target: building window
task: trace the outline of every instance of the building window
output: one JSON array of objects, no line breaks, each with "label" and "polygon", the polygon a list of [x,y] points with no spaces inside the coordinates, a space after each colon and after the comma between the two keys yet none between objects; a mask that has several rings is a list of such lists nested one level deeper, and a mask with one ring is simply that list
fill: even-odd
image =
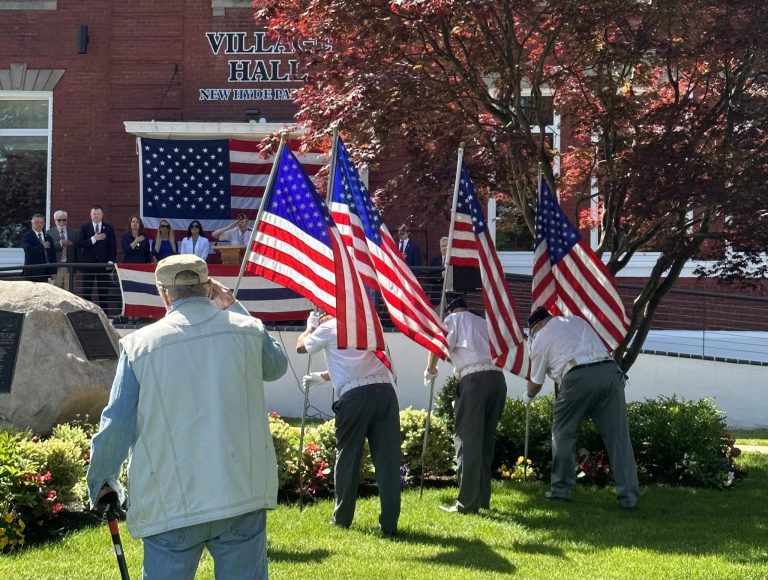
[{"label": "building window", "polygon": [[[503,251],[532,252],[534,243],[533,236],[529,230],[519,209],[511,202],[499,202],[496,211],[496,250]],[[553,168],[556,175],[559,171],[559,157],[558,153],[560,146],[560,117],[554,109],[552,96],[545,92],[543,98],[544,103],[545,127],[545,136],[549,149],[555,152]],[[523,96],[521,100],[524,112],[533,133],[538,134],[540,130],[533,107],[531,96]]]},{"label": "building window", "polygon": [[18,93],[1,91],[0,96],[0,207],[4,208],[0,216],[0,248],[19,248],[21,234],[28,226],[31,215],[36,212],[47,213],[50,183],[51,115],[51,103],[52,97],[50,93]]},{"label": "building window", "polygon": [[0,0],[0,10],[57,10],[57,0]]},{"label": "building window", "polygon": [[225,9],[230,8],[243,8],[252,9],[252,5],[251,0],[211,0],[211,5],[214,16],[225,16]]}]

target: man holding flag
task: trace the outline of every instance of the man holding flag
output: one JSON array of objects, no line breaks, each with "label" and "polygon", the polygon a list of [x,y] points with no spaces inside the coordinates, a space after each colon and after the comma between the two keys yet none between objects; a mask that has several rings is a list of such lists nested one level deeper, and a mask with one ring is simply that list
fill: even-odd
[{"label": "man holding flag", "polygon": [[622,509],[633,511],[639,495],[637,469],[629,433],[624,389],[626,377],[609,353],[624,339],[629,322],[612,276],[562,211],[546,182],[541,180],[536,218],[535,249],[532,293],[534,310],[529,320],[531,368],[526,405],[539,393],[547,374],[555,381],[556,396],[552,431],[553,453],[551,488],[545,497],[556,500],[569,500],[575,484],[575,456],[577,435],[584,417],[592,417],[605,441],[615,479],[618,499]]},{"label": "man holding flag", "polygon": [[[454,365],[454,375],[459,377],[455,407],[455,423],[454,442],[457,455],[459,492],[455,504],[440,508],[448,512],[471,513],[489,507],[491,490],[491,467],[495,444],[495,430],[502,413],[506,394],[506,386],[501,369],[526,377],[528,373],[528,361],[523,334],[517,319],[517,313],[484,215],[468,172],[463,164],[463,146],[459,150],[447,260],[448,266],[465,266],[479,268],[481,274],[486,320],[468,311],[461,295],[446,294],[448,316],[445,320],[451,359]],[[432,386],[437,375],[436,358],[431,355],[424,376],[426,385]]]}]

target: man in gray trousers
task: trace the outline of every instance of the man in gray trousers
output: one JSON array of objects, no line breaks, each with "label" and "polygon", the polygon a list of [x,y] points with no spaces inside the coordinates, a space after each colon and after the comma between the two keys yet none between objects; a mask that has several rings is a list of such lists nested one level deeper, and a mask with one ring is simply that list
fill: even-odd
[{"label": "man in gray trousers", "polygon": [[381,510],[379,520],[382,533],[390,537],[396,536],[401,504],[399,404],[388,369],[373,352],[338,348],[336,318],[324,313],[312,314],[308,318],[306,331],[297,338],[297,352],[314,354],[324,351],[328,370],[308,374],[303,379],[304,389],[331,380],[336,398],[334,405],[337,455],[334,473],[335,505],[331,524],[347,528],[352,524],[356,505],[361,457],[364,443],[367,437],[378,486]]},{"label": "man in gray trousers", "polygon": [[[473,513],[489,508],[491,492],[491,468],[495,446],[496,428],[502,414],[506,397],[506,384],[502,371],[492,363],[486,320],[469,311],[461,294],[450,292],[446,294],[446,310],[449,314],[443,322],[448,332],[447,337],[450,358],[454,366],[454,375],[459,377],[454,410],[455,414],[454,442],[457,459],[458,496],[454,504],[439,507],[446,512]],[[436,357],[431,355],[425,375],[425,384],[437,376]]]},{"label": "man in gray trousers", "polygon": [[580,425],[585,417],[591,417],[596,423],[605,443],[614,475],[619,503],[623,510],[633,511],[639,495],[637,468],[629,434],[624,388],[625,376],[608,352],[592,327],[583,319],[570,316],[553,316],[544,308],[537,308],[529,318],[531,370],[525,401],[527,405],[540,391],[547,374],[555,381],[556,391],[552,432],[553,460],[550,491],[545,494],[548,499],[569,501],[576,481],[575,472],[576,443]]}]

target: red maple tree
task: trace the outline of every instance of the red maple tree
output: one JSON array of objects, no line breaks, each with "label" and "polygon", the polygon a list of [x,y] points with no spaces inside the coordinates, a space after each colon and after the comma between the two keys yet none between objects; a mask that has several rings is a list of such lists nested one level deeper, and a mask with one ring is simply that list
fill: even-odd
[{"label": "red maple tree", "polygon": [[[632,309],[632,328],[616,354],[625,370],[633,363],[648,332],[655,309],[677,280],[685,263],[707,251],[712,260],[706,273],[732,278],[759,277],[768,272],[762,253],[768,242],[766,115],[768,100],[768,3],[756,0],[338,0],[256,0],[256,20],[285,42],[308,37],[323,39],[332,48],[309,50],[302,55],[309,80],[297,94],[298,120],[306,126],[308,143],[327,139],[329,126],[339,123],[358,161],[379,162],[396,151],[408,154],[404,169],[373,194],[379,201],[426,207],[429,216],[448,209],[457,145],[465,141],[473,179],[481,192],[511,201],[520,220],[533,230],[537,178],[540,171],[561,199],[574,199],[584,228],[599,228],[598,254],[606,254],[608,269],[616,274],[639,251],[654,250],[658,258]],[[554,151],[546,135],[552,107],[560,114],[563,131],[571,136],[568,146]]]}]

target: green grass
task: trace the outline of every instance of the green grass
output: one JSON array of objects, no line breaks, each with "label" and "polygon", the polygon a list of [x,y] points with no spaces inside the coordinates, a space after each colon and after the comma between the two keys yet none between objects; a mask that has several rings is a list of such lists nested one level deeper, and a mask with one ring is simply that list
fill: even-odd
[{"label": "green grass", "polygon": [[[510,577],[525,579],[749,579],[768,578],[768,455],[747,453],[738,461],[749,473],[733,490],[724,491],[661,487],[643,487],[637,512],[627,514],[617,508],[613,489],[578,488],[571,503],[549,502],[542,497],[546,487],[540,483],[494,483],[493,508],[479,515],[448,514],[437,509],[438,504],[453,501],[455,489],[427,489],[421,499],[417,489],[404,492],[399,538],[388,541],[377,532],[378,502],[376,497],[360,500],[353,528],[344,531],[327,525],[333,503],[323,500],[300,511],[296,505],[284,505],[269,514],[268,535],[271,578],[280,579],[479,579]],[[61,541],[0,558],[0,579],[119,578],[109,536],[105,525],[73,532]],[[131,577],[140,578],[141,547],[121,526]],[[213,563],[206,554],[197,578],[212,578]]]},{"label": "green grass", "polygon": [[768,446],[768,429],[730,429],[729,431],[736,439],[736,445],[745,445]]}]

